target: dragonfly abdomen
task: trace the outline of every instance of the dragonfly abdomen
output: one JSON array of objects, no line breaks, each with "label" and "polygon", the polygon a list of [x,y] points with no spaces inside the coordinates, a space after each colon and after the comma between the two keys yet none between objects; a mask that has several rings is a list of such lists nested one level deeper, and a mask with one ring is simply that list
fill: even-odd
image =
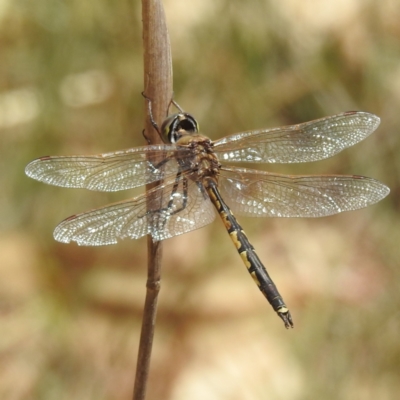
[{"label": "dragonfly abdomen", "polygon": [[284,322],[286,328],[293,327],[293,324],[290,312],[283,300],[276,287],[258,256],[254,248],[250,243],[247,236],[231,211],[220,195],[216,182],[212,179],[207,179],[205,185],[207,191],[213,204],[216,208],[238,252],[250,274],[260,290],[277,313]]}]

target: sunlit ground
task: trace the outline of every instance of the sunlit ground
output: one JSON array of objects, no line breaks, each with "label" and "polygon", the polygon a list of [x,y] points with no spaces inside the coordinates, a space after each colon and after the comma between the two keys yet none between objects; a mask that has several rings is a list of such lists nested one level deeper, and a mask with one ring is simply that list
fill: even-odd
[{"label": "sunlit ground", "polygon": [[[148,399],[195,400],[397,399],[400,391],[399,247],[400,99],[400,3],[393,0],[369,1],[249,0],[245,2],[169,0],[165,2],[172,44],[175,99],[199,120],[202,131],[213,139],[244,130],[298,123],[348,110],[365,110],[381,117],[381,126],[369,139],[328,160],[305,165],[268,166],[268,170],[290,173],[315,173],[356,174],[374,177],[392,188],[388,199],[366,209],[323,219],[239,219],[291,310],[296,327],[288,332],[248,275],[220,220],[203,229],[165,241],[162,286],[148,392]],[[139,192],[108,194],[52,187],[31,180],[24,175],[25,164],[42,155],[91,154],[144,145],[142,133],[144,113],[140,3],[136,2],[16,2],[0,1],[0,329],[0,399],[131,399],[146,278],[146,239],[100,248],[86,248],[54,242],[52,232],[57,223],[69,215],[132,196]]]}]

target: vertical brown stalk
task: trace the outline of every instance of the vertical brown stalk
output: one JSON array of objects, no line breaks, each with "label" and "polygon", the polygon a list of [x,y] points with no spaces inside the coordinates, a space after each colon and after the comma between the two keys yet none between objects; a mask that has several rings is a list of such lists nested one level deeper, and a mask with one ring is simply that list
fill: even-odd
[{"label": "vertical brown stalk", "polygon": [[[144,51],[144,94],[151,102],[152,113],[155,121],[160,125],[165,118],[172,95],[172,67],[170,45],[164,10],[161,0],[142,0],[143,41]],[[148,272],[146,296],[142,324],[133,397],[134,400],[144,400],[145,398],[155,326],[158,294],[160,289],[161,246],[161,242],[153,242],[149,235],[148,240]],[[156,144],[161,142],[159,135],[153,127],[148,114],[148,105],[145,99],[146,118],[145,123],[145,131],[149,144]],[[149,198],[148,208],[157,208],[156,200]],[[152,185],[148,185],[147,190],[151,189]]]}]

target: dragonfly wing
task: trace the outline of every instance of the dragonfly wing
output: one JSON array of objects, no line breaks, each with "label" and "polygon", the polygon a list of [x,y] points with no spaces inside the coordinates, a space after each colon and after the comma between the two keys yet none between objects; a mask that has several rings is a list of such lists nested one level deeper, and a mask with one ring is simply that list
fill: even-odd
[{"label": "dragonfly wing", "polygon": [[321,217],[362,208],[379,201],[388,195],[390,189],[383,184],[371,178],[359,176],[333,175],[309,176],[290,176],[234,167],[228,168],[223,167],[221,171],[219,186],[222,194],[234,212],[241,215],[259,217]]},{"label": "dragonfly wing", "polygon": [[[170,155],[175,155],[178,151],[175,146],[161,145],[155,145],[136,148],[93,156],[48,156],[37,159],[28,164],[25,170],[26,174],[30,177],[48,184],[72,188],[83,188],[101,191],[115,191],[133,188],[165,178],[176,175],[178,166],[172,156],[161,167],[157,168],[157,162],[151,163],[148,158],[164,159]],[[179,154],[183,153],[186,149],[180,149]]]},{"label": "dragonfly wing", "polygon": [[229,162],[294,163],[316,161],[330,157],[364,139],[378,127],[380,120],[377,116],[364,112],[347,112],[291,126],[245,132],[223,138],[214,142],[214,150],[220,160]]},{"label": "dragonfly wing", "polygon": [[[127,238],[137,239],[150,233],[154,240],[162,240],[200,228],[212,222],[215,217],[214,209],[208,197],[204,197],[203,192],[195,182],[188,180],[188,186],[186,192],[183,187],[183,180],[181,179],[176,187],[175,181],[160,185],[143,195],[132,199],[116,203],[67,218],[58,225],[54,232],[55,239],[61,242],[68,243],[74,241],[81,245],[95,246],[113,244],[122,239]],[[158,206],[152,210],[147,210],[147,200],[149,196],[153,197],[153,204]]]}]

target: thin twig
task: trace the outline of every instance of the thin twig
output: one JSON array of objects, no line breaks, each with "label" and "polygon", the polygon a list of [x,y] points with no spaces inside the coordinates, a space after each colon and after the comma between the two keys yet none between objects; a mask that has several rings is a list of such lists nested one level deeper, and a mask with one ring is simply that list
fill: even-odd
[{"label": "thin twig", "polygon": [[[164,11],[161,0],[142,0],[143,39],[144,53],[144,94],[151,102],[152,113],[155,120],[159,125],[165,119],[168,106],[172,98],[172,65],[169,38]],[[148,272],[146,297],[145,301],[135,380],[133,400],[144,400],[145,398],[155,326],[158,294],[160,289],[161,242],[153,242],[149,235],[148,240]],[[160,143],[161,139],[152,125],[147,111],[145,123],[146,138],[150,144]],[[157,206],[153,199],[149,199],[148,207],[153,209]],[[148,185],[147,190],[154,186]],[[147,100],[145,109],[148,110]]]}]

